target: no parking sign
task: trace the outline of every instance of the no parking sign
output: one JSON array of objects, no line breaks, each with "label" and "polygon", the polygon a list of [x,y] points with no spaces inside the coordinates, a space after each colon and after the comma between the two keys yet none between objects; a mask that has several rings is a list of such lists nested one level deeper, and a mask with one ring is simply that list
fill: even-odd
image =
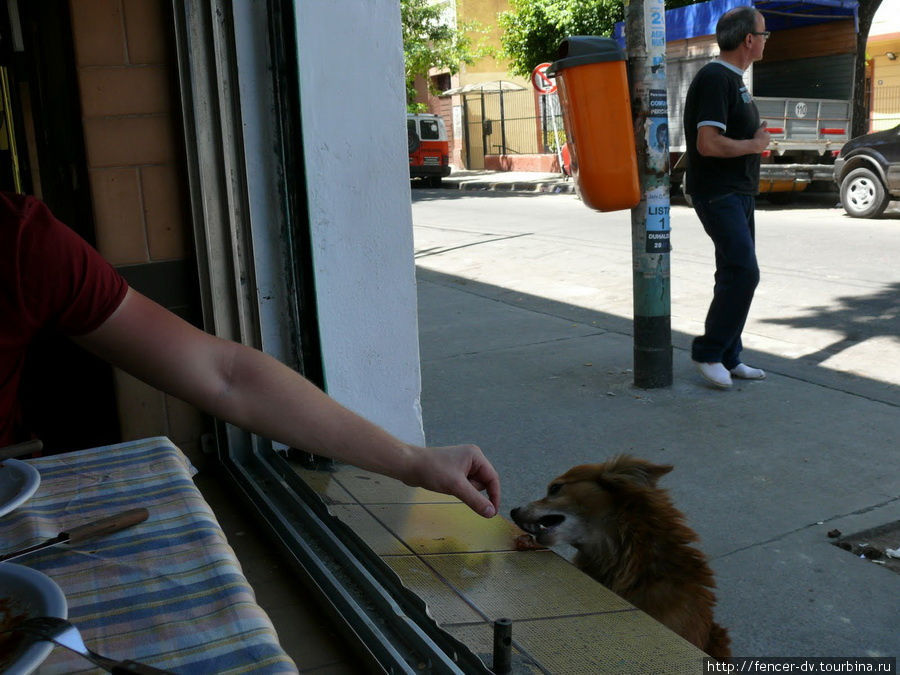
[{"label": "no parking sign", "polygon": [[545,73],[551,64],[549,62],[542,63],[535,67],[531,76],[531,82],[535,89],[541,94],[551,94],[557,91],[557,87],[554,79]]}]

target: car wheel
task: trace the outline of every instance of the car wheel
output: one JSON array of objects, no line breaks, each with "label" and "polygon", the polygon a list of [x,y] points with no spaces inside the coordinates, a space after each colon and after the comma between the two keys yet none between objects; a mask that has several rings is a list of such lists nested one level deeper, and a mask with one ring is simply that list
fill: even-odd
[{"label": "car wheel", "polygon": [[871,170],[867,168],[857,168],[847,174],[842,181],[840,193],[842,206],[849,216],[859,218],[873,218],[879,216],[886,208],[890,199],[879,177]]}]

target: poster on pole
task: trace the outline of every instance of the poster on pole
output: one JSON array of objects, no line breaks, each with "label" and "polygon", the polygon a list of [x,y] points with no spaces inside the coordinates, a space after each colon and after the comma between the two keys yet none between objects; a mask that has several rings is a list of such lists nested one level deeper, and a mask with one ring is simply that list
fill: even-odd
[{"label": "poster on pole", "polygon": [[670,251],[670,202],[667,188],[660,186],[646,193],[646,253],[666,253]]}]

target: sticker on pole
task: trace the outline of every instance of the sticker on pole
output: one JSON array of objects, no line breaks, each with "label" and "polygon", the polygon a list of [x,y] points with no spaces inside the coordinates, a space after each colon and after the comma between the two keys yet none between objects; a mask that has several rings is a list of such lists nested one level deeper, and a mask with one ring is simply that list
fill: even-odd
[{"label": "sticker on pole", "polygon": [[550,67],[551,63],[542,63],[534,68],[531,77],[531,83],[538,92],[545,95],[554,93],[557,89],[555,79],[547,75],[546,71]]},{"label": "sticker on pole", "polygon": [[660,187],[648,192],[646,196],[646,253],[665,253],[670,251],[670,222],[669,218],[670,204],[668,193]]}]

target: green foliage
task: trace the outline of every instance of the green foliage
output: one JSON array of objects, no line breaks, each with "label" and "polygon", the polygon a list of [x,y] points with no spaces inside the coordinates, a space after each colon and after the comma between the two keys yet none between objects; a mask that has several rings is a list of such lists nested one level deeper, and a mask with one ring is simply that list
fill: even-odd
[{"label": "green foliage", "polygon": [[492,50],[483,44],[483,38],[476,44],[473,39],[486,32],[475,22],[465,22],[455,25],[446,3],[434,3],[427,0],[401,0],[401,16],[405,63],[405,71],[408,109],[413,113],[420,104],[414,103],[416,92],[414,84],[417,76],[427,77],[431,68],[440,68],[454,74],[458,72],[462,64],[473,64],[483,57],[492,54]]},{"label": "green foliage", "polygon": [[623,3],[619,0],[510,0],[511,11],[500,13],[498,20],[502,29],[501,40],[504,57],[510,60],[509,69],[512,74],[528,77],[538,63],[556,60],[557,47],[563,38],[573,35],[611,35],[614,24],[624,18]]},{"label": "green foliage", "polygon": [[[538,63],[555,61],[559,43],[568,36],[577,35],[611,36],[615,23],[624,19],[624,3],[620,0],[510,0],[511,11],[500,13],[498,19],[502,29],[501,42],[503,49],[503,57],[509,60],[509,70],[512,74],[527,77]],[[694,3],[694,0],[666,0],[666,9]]]}]

